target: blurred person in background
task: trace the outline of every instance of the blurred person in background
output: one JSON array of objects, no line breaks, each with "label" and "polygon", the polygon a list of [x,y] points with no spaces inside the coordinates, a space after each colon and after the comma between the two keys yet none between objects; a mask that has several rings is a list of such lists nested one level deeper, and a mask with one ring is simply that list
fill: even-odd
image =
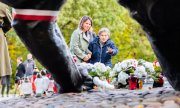
[{"label": "blurred person in background", "polygon": [[0,73],[1,83],[2,87],[1,92],[2,97],[4,97],[5,86],[6,87],[7,85],[7,95],[8,97],[10,86],[10,78],[12,74],[11,62],[9,54],[8,47],[5,34],[7,32],[10,30],[11,26],[12,17],[8,6],[0,2]]}]

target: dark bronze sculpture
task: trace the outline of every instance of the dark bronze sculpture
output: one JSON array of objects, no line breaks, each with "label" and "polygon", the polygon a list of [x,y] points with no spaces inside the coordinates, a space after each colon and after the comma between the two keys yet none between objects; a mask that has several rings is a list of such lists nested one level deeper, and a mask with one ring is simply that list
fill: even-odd
[{"label": "dark bronze sculpture", "polygon": [[12,24],[16,32],[20,38],[29,50],[52,74],[55,80],[61,87],[60,92],[64,93],[67,92],[80,92],[81,90],[81,86],[83,82],[83,78],[77,68],[71,56],[67,46],[61,33],[59,30],[59,28],[56,23],[56,18],[58,14],[60,8],[64,1],[62,0],[8,0],[1,0],[1,2],[3,2],[9,5],[10,6],[14,7],[13,13],[15,16]]},{"label": "dark bronze sculpture", "polygon": [[[56,21],[57,13],[64,2],[64,0],[0,0],[0,1],[5,3],[15,8],[14,13],[15,15],[13,23],[13,27],[21,39],[25,44],[33,55],[52,73],[56,81],[60,84],[61,88],[61,92],[77,92],[81,91],[81,86],[85,79],[78,70],[71,57],[63,37],[58,28]],[[179,68],[180,64],[179,62],[180,60],[180,52],[178,48],[179,44],[180,26],[179,28],[180,18],[178,14],[180,10],[178,6],[178,0],[119,0],[124,5],[130,7],[130,10],[135,11],[134,15],[147,32],[151,43],[161,65],[165,74],[173,87],[177,90],[180,90],[180,80],[178,80],[178,76],[180,78]],[[177,47],[175,52],[173,48]],[[172,15],[173,17],[169,16]]]},{"label": "dark bronze sculpture", "polygon": [[124,6],[130,9],[133,18],[137,20],[142,26],[145,31],[146,31],[148,38],[157,57],[160,63],[163,70],[163,72],[174,89],[179,91],[180,89],[180,60],[180,47],[179,49],[180,43],[180,15],[179,16],[180,10],[180,2],[177,0],[119,0],[119,3]]}]

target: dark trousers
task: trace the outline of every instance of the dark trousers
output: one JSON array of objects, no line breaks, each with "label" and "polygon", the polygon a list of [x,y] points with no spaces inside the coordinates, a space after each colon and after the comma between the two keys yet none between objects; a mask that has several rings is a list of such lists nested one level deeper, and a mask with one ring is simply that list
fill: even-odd
[{"label": "dark trousers", "polygon": [[5,87],[7,86],[7,90],[6,93],[8,97],[10,86],[10,77],[11,79],[10,75],[5,75],[7,76],[2,76],[1,79],[1,83],[2,87],[1,91],[1,95],[4,96]]}]

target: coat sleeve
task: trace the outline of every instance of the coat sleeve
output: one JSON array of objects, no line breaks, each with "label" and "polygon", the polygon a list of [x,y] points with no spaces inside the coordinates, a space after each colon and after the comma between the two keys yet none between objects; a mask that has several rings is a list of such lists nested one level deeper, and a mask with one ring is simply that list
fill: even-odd
[{"label": "coat sleeve", "polygon": [[92,54],[92,53],[88,48],[86,52],[88,54]]},{"label": "coat sleeve", "polygon": [[25,65],[22,63],[22,66],[23,74],[27,73],[26,72]]},{"label": "coat sleeve", "polygon": [[33,69],[35,69],[36,65],[35,61],[33,59]]},{"label": "coat sleeve", "polygon": [[5,16],[3,18],[3,23],[2,28],[4,33],[8,32],[11,28],[12,16],[9,8],[6,4],[6,7],[5,5],[3,10],[5,10],[3,12]]},{"label": "coat sleeve", "polygon": [[118,50],[113,41],[111,45],[111,46],[113,53],[110,55],[115,56],[118,52]]},{"label": "coat sleeve", "polygon": [[88,47],[88,49],[92,54],[93,47],[92,46],[92,42],[91,42]]},{"label": "coat sleeve", "polygon": [[80,49],[79,45],[80,43],[80,38],[79,40],[80,36],[75,32],[74,31],[72,35],[71,38],[72,36],[71,43],[71,50],[78,58],[82,59],[86,56],[85,52]]}]

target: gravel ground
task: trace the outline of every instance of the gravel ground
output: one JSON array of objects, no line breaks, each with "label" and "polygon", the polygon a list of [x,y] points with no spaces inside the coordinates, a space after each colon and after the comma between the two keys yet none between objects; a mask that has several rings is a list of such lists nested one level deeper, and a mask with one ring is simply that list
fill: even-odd
[{"label": "gravel ground", "polygon": [[159,88],[154,88],[150,90],[129,90],[125,89],[107,90],[94,90],[87,92],[77,93],[73,93],[57,94],[52,96],[36,97],[32,96],[26,97],[17,97],[19,96],[14,97],[13,95],[7,98],[7,97],[0,98],[0,108],[180,108],[180,93],[179,91],[175,91],[170,87],[163,87]]}]

